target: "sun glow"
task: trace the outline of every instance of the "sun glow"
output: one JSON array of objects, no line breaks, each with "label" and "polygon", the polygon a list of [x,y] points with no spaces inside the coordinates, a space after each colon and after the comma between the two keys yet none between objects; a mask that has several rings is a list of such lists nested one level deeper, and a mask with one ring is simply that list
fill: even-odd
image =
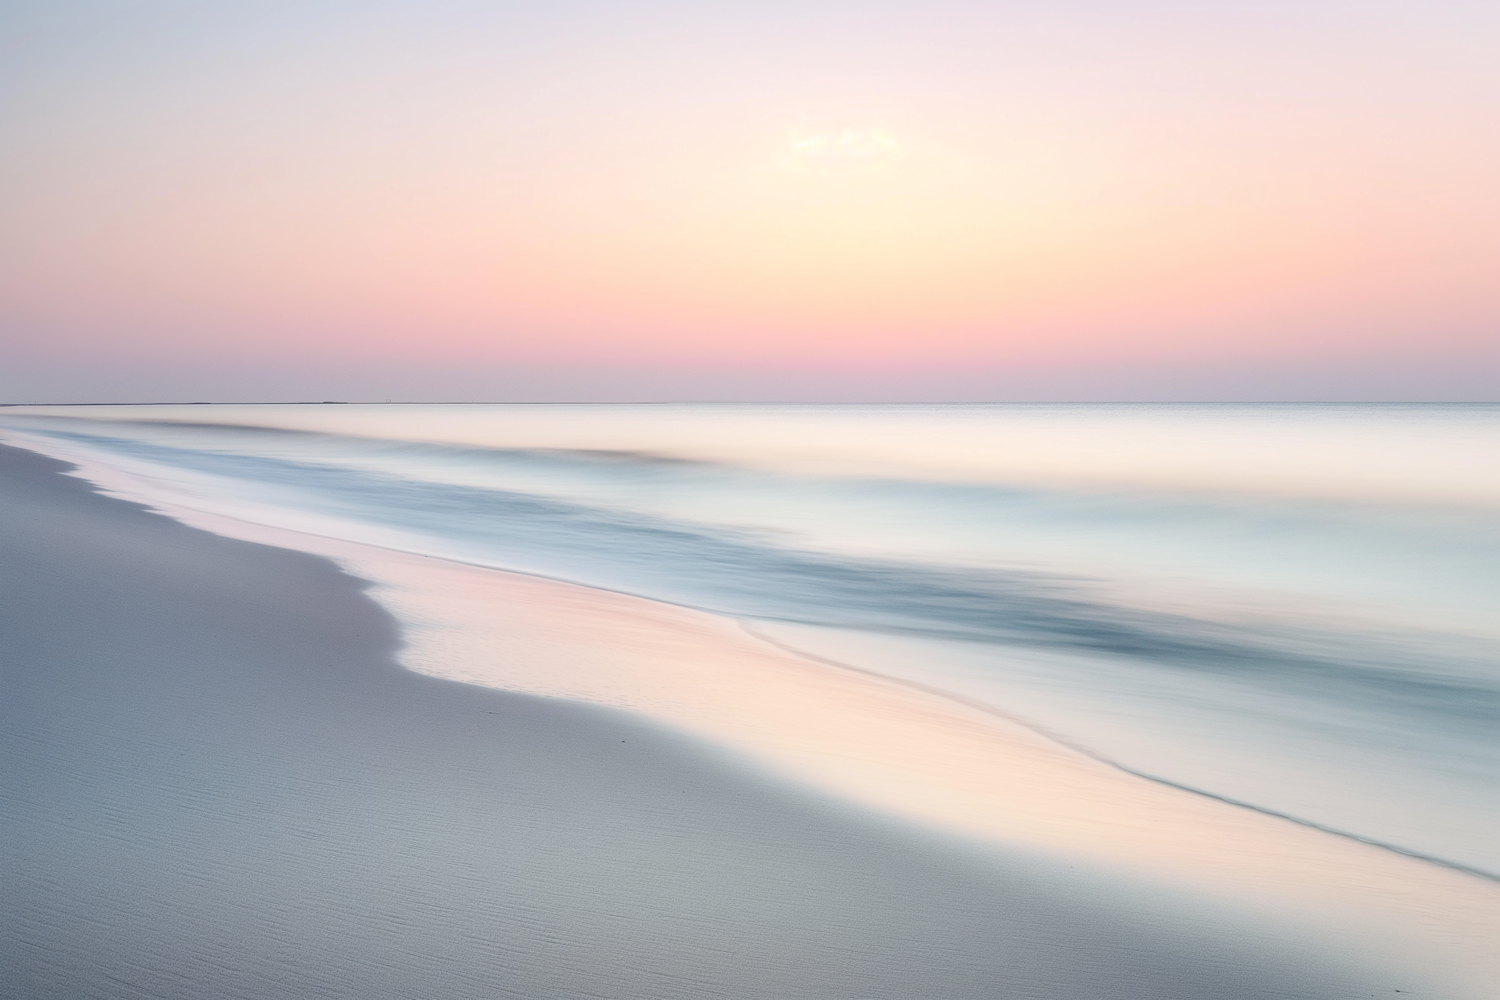
[{"label": "sun glow", "polygon": [[789,172],[825,178],[853,175],[867,175],[887,171],[903,160],[905,151],[902,145],[890,131],[876,126],[847,125],[842,127],[815,129],[796,129],[788,136],[787,147],[779,165]]}]

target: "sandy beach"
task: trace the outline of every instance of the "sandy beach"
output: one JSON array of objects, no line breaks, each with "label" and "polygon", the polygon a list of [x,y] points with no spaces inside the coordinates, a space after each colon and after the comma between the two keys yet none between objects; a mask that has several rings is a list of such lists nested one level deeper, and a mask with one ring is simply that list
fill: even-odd
[{"label": "sandy beach", "polygon": [[[426,677],[401,667],[398,623],[365,593],[366,585],[324,558],[206,533],[97,492],[55,460],[8,447],[0,451],[3,681],[4,850],[0,952],[5,997],[711,997],[1338,998],[1401,990],[1417,996],[1450,996],[1439,983],[1391,982],[1392,969],[1360,968],[1229,913],[1205,919],[1171,890],[1150,891],[1058,852],[985,850],[782,780],[718,748],[621,710]],[[579,657],[598,659],[598,635],[579,637]]]}]

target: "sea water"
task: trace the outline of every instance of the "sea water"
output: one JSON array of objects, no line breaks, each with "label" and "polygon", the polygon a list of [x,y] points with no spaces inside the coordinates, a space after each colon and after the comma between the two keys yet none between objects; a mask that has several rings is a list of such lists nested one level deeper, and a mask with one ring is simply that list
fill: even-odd
[{"label": "sea water", "polygon": [[263,524],[633,594],[729,616],[784,647],[987,707],[1131,772],[1491,877],[1500,872],[1500,616],[1500,405],[1176,405],[776,406],[706,405],[272,405],[7,408],[0,425],[16,442],[125,471],[170,503]]}]

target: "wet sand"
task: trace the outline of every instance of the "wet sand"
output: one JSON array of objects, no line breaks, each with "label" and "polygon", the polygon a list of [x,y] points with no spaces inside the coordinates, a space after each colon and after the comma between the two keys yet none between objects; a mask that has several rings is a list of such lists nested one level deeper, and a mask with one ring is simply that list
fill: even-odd
[{"label": "wet sand", "polygon": [[399,628],[358,582],[321,557],[212,535],[95,492],[51,458],[0,447],[0,922],[0,995],[19,998],[127,997],[922,998],[1195,999],[1364,997],[1371,983],[1274,940],[1175,912],[1171,893],[1132,895],[1127,884],[1024,853],[978,852],[777,780],[708,745],[612,708],[495,690],[414,674],[398,664]]}]

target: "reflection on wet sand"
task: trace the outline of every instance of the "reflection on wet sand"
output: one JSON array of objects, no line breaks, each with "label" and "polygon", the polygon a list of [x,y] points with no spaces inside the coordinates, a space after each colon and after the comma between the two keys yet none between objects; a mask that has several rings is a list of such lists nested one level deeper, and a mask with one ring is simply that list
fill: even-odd
[{"label": "reflection on wet sand", "polygon": [[1431,967],[1447,968],[1473,988],[1500,978],[1500,885],[1125,774],[1007,719],[929,692],[791,654],[716,616],[624,595],[437,560],[329,543],[352,573],[381,582],[373,594],[414,627],[404,659],[415,670],[466,682],[625,707],[743,752],[785,775],[880,810],[965,835],[1090,860],[1233,899],[1282,919],[1293,919],[1340,947],[1382,958],[1404,954]]}]

